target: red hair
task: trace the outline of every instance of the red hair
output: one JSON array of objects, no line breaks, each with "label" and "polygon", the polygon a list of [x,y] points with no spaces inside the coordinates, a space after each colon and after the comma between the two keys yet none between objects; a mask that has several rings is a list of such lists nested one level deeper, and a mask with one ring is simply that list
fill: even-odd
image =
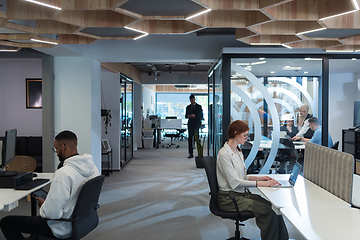
[{"label": "red hair", "polygon": [[227,130],[228,138],[235,138],[236,135],[243,133],[249,130],[249,127],[243,121],[237,120],[233,122],[232,122],[229,126]]}]

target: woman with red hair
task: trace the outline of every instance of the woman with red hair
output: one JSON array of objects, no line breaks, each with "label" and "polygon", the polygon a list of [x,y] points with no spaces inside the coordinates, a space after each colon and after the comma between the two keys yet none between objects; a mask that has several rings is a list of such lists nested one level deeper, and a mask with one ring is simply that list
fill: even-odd
[{"label": "woman with red hair", "polygon": [[[257,225],[261,231],[261,239],[275,240],[273,239],[281,240],[289,238],[285,224],[281,215],[279,216],[272,210],[270,202],[258,195],[251,193],[248,188],[260,186],[263,187],[268,187],[281,184],[279,182],[268,176],[248,176],[246,173],[246,169],[242,152],[239,146],[244,144],[247,140],[249,128],[244,122],[237,120],[230,124],[227,131],[229,139],[220,150],[217,157],[217,177],[220,194],[229,194],[234,196],[238,204],[239,211],[250,211],[254,213]],[[217,199],[219,208],[224,211],[236,211],[233,203],[229,196],[219,195]]]}]

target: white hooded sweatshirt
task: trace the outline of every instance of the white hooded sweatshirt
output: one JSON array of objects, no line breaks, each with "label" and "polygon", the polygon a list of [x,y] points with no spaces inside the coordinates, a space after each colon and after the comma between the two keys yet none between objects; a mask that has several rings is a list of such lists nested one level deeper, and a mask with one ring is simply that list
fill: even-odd
[{"label": "white hooded sweatshirt", "polygon": [[[77,155],[70,157],[64,161],[64,166],[55,172],[51,182],[50,190],[43,204],[40,209],[40,217],[53,219],[66,218],[70,218],[72,214],[77,201],[80,190],[85,182],[99,175],[99,172],[92,159],[92,155],[87,154]],[[52,221],[48,221],[49,226],[56,237],[62,239],[68,238],[72,236],[72,228],[71,223],[67,222]]]}]

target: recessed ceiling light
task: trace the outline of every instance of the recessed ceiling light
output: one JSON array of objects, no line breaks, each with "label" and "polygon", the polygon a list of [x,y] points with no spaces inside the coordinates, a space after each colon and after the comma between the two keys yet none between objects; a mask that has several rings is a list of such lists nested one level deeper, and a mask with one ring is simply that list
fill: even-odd
[{"label": "recessed ceiling light", "polygon": [[323,59],[321,58],[305,58],[305,60],[317,60],[321,61]]},{"label": "recessed ceiling light", "polygon": [[305,71],[304,74],[307,74],[309,72]]},{"label": "recessed ceiling light", "polygon": [[251,64],[249,63],[236,63],[236,65],[243,66],[249,66]]},{"label": "recessed ceiling light", "polygon": [[276,73],[274,72],[276,71],[271,71],[272,74]]},{"label": "recessed ceiling light", "polygon": [[263,57],[259,58],[259,60],[266,60],[264,59],[266,58]]},{"label": "recessed ceiling light", "polygon": [[266,63],[266,61],[258,61],[260,62],[254,62],[250,64],[252,65],[257,65]]},{"label": "recessed ceiling light", "polygon": [[44,43],[56,45],[58,45],[58,43],[57,42],[53,42],[41,40],[32,38],[32,39],[29,40],[42,43]]},{"label": "recessed ceiling light", "polygon": [[315,32],[327,29],[324,27],[325,28],[320,28],[311,30],[298,33],[296,34],[304,34],[308,33]]},{"label": "recessed ceiling light", "polygon": [[198,16],[206,13],[212,10],[213,9],[207,9],[205,10],[200,12],[196,14],[190,16],[185,19],[188,20],[190,19]]},{"label": "recessed ceiling light", "polygon": [[300,70],[303,68],[301,67],[294,67],[286,66],[282,69],[285,70]]},{"label": "recessed ceiling light", "polygon": [[356,58],[352,58],[351,60],[356,61]]}]

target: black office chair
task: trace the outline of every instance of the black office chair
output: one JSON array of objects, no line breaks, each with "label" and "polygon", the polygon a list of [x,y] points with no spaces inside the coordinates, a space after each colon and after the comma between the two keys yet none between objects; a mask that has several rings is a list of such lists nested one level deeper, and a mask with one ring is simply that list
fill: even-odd
[{"label": "black office chair", "polygon": [[[99,218],[97,212],[99,206],[98,202],[103,182],[105,178],[105,175],[100,175],[86,182],[81,189],[79,196],[72,215],[71,219],[54,219],[58,221],[72,222],[72,229],[73,233],[72,237],[71,237],[66,240],[77,240],[82,238],[94,229],[96,228],[99,222]],[[58,238],[54,238],[42,236],[38,236],[37,240],[52,240]],[[55,220],[53,219],[46,219],[49,220]]]},{"label": "black office chair", "polygon": [[218,191],[219,189],[217,180],[216,169],[216,159],[210,156],[203,157],[203,165],[205,169],[207,176],[210,189],[209,195],[211,195],[210,200],[209,206],[210,210],[213,214],[222,218],[227,219],[235,220],[236,229],[235,233],[235,237],[229,238],[229,240],[232,239],[236,240],[245,239],[240,237],[240,233],[239,226],[244,226],[244,224],[239,223],[251,218],[255,217],[253,213],[249,211],[239,211],[236,201],[233,196],[227,194],[232,200],[235,206],[236,210],[235,212],[223,211],[218,207],[217,202]]},{"label": "black office chair", "polygon": [[175,148],[179,148],[179,144],[177,144],[173,143],[173,139],[180,137],[180,133],[178,129],[177,130],[173,130],[166,132],[165,131],[164,137],[170,137],[171,139],[171,140],[170,144],[165,144],[161,147],[167,146],[167,148],[171,147],[173,145],[177,147]]},{"label": "black office chair", "polygon": [[[287,164],[287,162],[291,162],[291,161],[295,162],[296,160],[294,149],[294,145],[293,142],[287,139],[281,139],[280,142],[281,143],[287,147],[289,148],[287,149],[279,149],[277,155],[274,160],[275,164],[276,164],[275,173],[288,173]],[[280,167],[278,168],[277,163],[280,163]]]},{"label": "black office chair", "polygon": [[339,145],[339,141],[335,142],[335,144],[330,148],[337,150],[338,150]]}]

